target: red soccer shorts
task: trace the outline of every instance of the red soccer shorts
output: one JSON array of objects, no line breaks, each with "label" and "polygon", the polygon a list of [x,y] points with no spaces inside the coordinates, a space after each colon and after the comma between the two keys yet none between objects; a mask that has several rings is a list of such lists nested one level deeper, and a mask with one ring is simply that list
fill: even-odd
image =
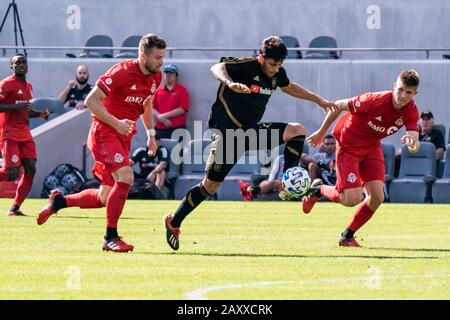
[{"label": "red soccer shorts", "polygon": [[5,139],[0,143],[3,160],[3,167],[8,168],[17,167],[21,165],[21,160],[27,158],[37,159],[36,146],[33,140],[19,141]]},{"label": "red soccer shorts", "polygon": [[122,167],[129,165],[130,141],[124,141],[117,136],[111,129],[98,128],[98,124],[94,123],[91,128],[88,140],[88,148],[91,150],[95,163],[92,169],[94,175],[103,185],[114,186],[115,182],[112,173]]},{"label": "red soccer shorts", "polygon": [[384,157],[380,146],[363,151],[350,148],[341,147],[337,143],[336,156],[337,169],[336,174],[337,178],[336,185],[336,190],[340,193],[347,189],[360,187],[367,182],[377,180],[384,181],[385,173],[385,168]]}]

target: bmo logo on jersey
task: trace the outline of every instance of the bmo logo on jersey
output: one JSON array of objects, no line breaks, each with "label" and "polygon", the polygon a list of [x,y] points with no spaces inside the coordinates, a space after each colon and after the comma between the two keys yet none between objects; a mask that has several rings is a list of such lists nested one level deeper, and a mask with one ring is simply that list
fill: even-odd
[{"label": "bmo logo on jersey", "polygon": [[369,127],[371,127],[374,131],[382,133],[386,131],[386,129],[387,128],[376,125],[369,120],[368,123]]},{"label": "bmo logo on jersey", "polygon": [[143,97],[133,96],[127,96],[125,100],[125,102],[131,103],[135,103],[142,104],[142,103],[144,100],[144,98]]}]

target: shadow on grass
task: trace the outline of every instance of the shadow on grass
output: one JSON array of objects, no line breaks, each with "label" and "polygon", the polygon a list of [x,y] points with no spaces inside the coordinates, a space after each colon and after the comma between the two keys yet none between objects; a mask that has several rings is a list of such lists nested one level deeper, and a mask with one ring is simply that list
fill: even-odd
[{"label": "shadow on grass", "polygon": [[378,247],[371,247],[365,249],[376,250],[381,250],[400,251],[404,251],[419,252],[423,251],[424,252],[450,252],[450,249],[438,248],[396,248]]},{"label": "shadow on grass", "polygon": [[212,253],[190,252],[137,252],[133,254],[156,255],[169,255],[195,256],[216,257],[242,257],[257,258],[261,257],[270,258],[338,258],[371,259],[408,259],[412,260],[423,259],[440,259],[437,257],[432,257],[428,256],[424,257],[394,256],[364,255],[307,255],[285,254],[268,254],[246,253]]}]

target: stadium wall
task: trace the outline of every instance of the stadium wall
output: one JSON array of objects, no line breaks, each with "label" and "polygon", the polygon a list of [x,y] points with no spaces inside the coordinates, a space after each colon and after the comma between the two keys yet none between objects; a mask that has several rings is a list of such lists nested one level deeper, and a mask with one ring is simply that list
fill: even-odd
[{"label": "stadium wall", "polygon": [[[200,0],[135,0],[131,1],[117,0],[48,0],[44,1],[32,0],[16,0],[26,45],[45,46],[82,46],[91,35],[102,34],[111,36],[115,46],[120,46],[123,40],[130,35],[154,32],[165,38],[171,47],[257,47],[262,39],[272,34],[297,36],[301,45],[306,47],[313,38],[320,35],[327,35],[335,37],[340,47],[390,47],[407,48],[446,47],[450,45],[447,32],[450,28],[450,1],[435,0],[425,1],[418,0],[402,1],[380,0],[323,0],[319,1],[299,0],[252,0],[248,1],[236,0],[222,1]],[[0,45],[13,45],[14,39],[12,12],[11,12],[0,37]],[[398,57],[400,53],[384,53],[382,54],[366,54],[372,57]],[[10,1],[2,0],[0,4],[0,16],[4,15]],[[400,54],[409,58],[424,58],[424,53]],[[213,53],[196,53],[196,57],[213,58]],[[175,58],[192,57],[193,53],[176,53]],[[63,52],[53,52],[54,56],[65,57]],[[355,57],[350,52],[346,57]]]}]

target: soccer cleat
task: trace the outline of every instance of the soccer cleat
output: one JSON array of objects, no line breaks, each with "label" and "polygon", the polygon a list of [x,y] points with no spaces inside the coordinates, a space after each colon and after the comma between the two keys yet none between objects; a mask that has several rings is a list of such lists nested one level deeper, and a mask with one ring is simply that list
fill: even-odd
[{"label": "soccer cleat", "polygon": [[26,216],[22,211],[18,210],[14,211],[9,211],[7,214],[7,216]]},{"label": "soccer cleat", "polygon": [[57,196],[62,196],[62,192],[57,189],[53,189],[55,190],[52,190],[47,204],[44,208],[41,209],[37,218],[37,225],[41,225],[47,221],[50,216],[57,213],[57,211],[53,209],[52,205],[54,200]]},{"label": "soccer cleat", "polygon": [[249,183],[246,183],[241,180],[239,182],[240,193],[243,198],[244,201],[251,201],[254,199],[253,194],[253,189],[250,185]]},{"label": "soccer cleat", "polygon": [[339,240],[339,246],[350,247],[357,247],[361,248],[362,246],[358,243],[354,237],[350,238],[346,238],[341,235],[340,239]]},{"label": "soccer cleat", "polygon": [[315,204],[320,198],[320,186],[324,184],[323,183],[321,179],[317,178],[316,178],[311,185],[306,195],[303,197],[302,202],[302,209],[305,214],[308,214],[313,208]]},{"label": "soccer cleat", "polygon": [[122,237],[118,237],[114,239],[109,241],[105,239],[103,242],[102,249],[103,251],[124,252],[133,251],[134,247],[135,246],[125,243],[122,239]]},{"label": "soccer cleat", "polygon": [[172,222],[173,216],[171,215],[166,215],[164,218],[165,225],[166,231],[166,238],[167,242],[172,249],[174,250],[178,250],[179,248],[179,236],[181,232],[179,228],[176,228],[171,225],[171,220]]}]

